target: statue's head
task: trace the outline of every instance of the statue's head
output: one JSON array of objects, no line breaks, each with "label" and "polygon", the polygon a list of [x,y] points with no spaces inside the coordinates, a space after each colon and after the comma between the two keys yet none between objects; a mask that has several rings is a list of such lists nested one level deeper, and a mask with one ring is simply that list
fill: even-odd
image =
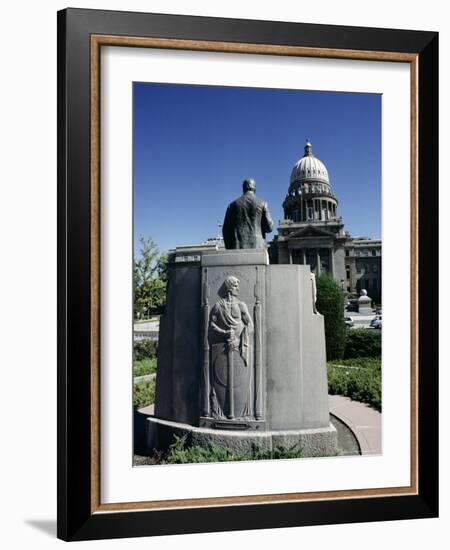
[{"label": "statue's head", "polygon": [[246,178],[243,183],[243,191],[244,193],[248,191],[250,191],[255,192],[256,188],[256,183],[254,179],[250,178]]},{"label": "statue's head", "polygon": [[226,289],[229,294],[230,292],[233,296],[237,296],[239,292],[239,279],[233,276],[229,276],[225,279],[224,284]]}]

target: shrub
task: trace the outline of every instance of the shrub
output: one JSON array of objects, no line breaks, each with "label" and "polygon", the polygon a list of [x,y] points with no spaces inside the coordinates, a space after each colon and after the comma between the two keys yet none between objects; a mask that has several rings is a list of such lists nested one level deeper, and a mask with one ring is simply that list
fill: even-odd
[{"label": "shrub", "polygon": [[186,436],[177,437],[175,434],[175,441],[169,448],[168,452],[165,456],[161,456],[159,463],[166,464],[180,464],[230,461],[261,460],[295,458],[301,458],[303,455],[302,449],[296,445],[289,448],[276,447],[273,449],[261,449],[256,447],[250,451],[244,452],[242,451],[238,452],[226,447],[214,446],[200,447],[202,446],[188,446]]},{"label": "shrub", "polygon": [[336,394],[346,396],[352,399],[369,404],[378,410],[381,410],[381,360],[372,358],[366,359],[360,358],[358,359],[342,361],[339,365],[328,363],[328,390],[330,394]]},{"label": "shrub", "polygon": [[344,320],[344,295],[333,277],[327,273],[323,273],[317,279],[317,299],[316,306],[318,311],[324,316],[327,360],[343,358],[346,336],[346,328]]},{"label": "shrub", "polygon": [[154,403],[155,397],[156,378],[148,381],[141,381],[135,384],[133,390],[133,406],[136,408],[142,408],[151,404]]},{"label": "shrub", "polygon": [[134,343],[134,361],[140,361],[147,358],[153,358],[157,356],[158,344],[158,340],[143,339],[145,340],[140,340]]},{"label": "shrub", "polygon": [[381,331],[372,329],[352,329],[348,331],[345,349],[344,358],[369,357],[381,357],[382,342]]}]

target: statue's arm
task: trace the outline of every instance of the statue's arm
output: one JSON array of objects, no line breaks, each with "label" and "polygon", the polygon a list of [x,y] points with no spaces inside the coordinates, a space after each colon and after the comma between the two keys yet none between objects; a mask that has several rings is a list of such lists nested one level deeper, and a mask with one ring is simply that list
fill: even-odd
[{"label": "statue's arm", "polygon": [[262,215],[262,231],[264,235],[271,232],[273,228],[273,222],[269,209],[267,202],[264,202],[263,210]]},{"label": "statue's arm", "polygon": [[242,319],[245,325],[251,330],[253,329],[253,322],[248,310],[247,306],[244,302],[240,302],[241,312]]},{"label": "statue's arm", "polygon": [[229,331],[222,328],[218,326],[217,321],[217,306],[215,305],[212,310],[211,312],[210,323],[210,329],[219,334],[224,335],[228,335]]},{"label": "statue's arm", "polygon": [[229,205],[226,211],[225,215],[222,229],[222,233],[224,241],[225,248],[230,249],[228,248],[233,248],[233,235],[234,233],[232,216],[231,209],[231,205]]}]

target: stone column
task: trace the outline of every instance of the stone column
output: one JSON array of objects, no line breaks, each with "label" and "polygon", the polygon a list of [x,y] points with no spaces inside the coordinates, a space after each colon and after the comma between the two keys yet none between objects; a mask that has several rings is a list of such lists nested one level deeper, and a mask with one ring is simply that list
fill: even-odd
[{"label": "stone column", "polygon": [[316,268],[317,276],[320,276],[321,272],[320,255],[320,249],[317,249],[316,252]]},{"label": "stone column", "polygon": [[304,248],[302,251],[303,263],[303,265],[306,265],[306,253]]},{"label": "stone column", "polygon": [[330,273],[334,276],[335,267],[334,264],[334,249],[332,248],[330,248]]},{"label": "stone column", "polygon": [[292,264],[293,262],[292,253],[292,249],[289,248],[288,250],[289,256],[289,264]]}]

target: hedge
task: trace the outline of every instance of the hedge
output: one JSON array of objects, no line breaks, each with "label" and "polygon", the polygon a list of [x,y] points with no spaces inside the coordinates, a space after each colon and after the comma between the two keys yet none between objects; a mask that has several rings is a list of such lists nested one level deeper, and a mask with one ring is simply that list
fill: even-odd
[{"label": "hedge", "polygon": [[157,356],[158,346],[158,341],[156,340],[145,339],[134,342],[134,361],[140,361],[149,358],[153,358]]},{"label": "hedge", "polygon": [[344,358],[349,359],[359,357],[381,357],[382,339],[381,330],[371,329],[352,329],[347,331],[347,335],[345,349]]},{"label": "hedge", "polygon": [[152,378],[154,379],[141,381],[134,384],[133,391],[133,406],[138,409],[145,407],[155,402],[155,395],[156,379]]},{"label": "hedge", "polygon": [[336,394],[346,396],[352,399],[369,404],[378,410],[381,410],[381,359],[369,358],[364,359],[360,358],[349,361],[342,361],[338,364],[328,363],[328,390],[330,394]]},{"label": "hedge", "polygon": [[344,296],[342,291],[339,286],[331,275],[327,273],[323,273],[317,279],[317,297],[316,306],[318,311],[324,316],[327,360],[338,359],[342,358],[344,354],[346,335],[347,330],[345,325],[344,316]]}]

